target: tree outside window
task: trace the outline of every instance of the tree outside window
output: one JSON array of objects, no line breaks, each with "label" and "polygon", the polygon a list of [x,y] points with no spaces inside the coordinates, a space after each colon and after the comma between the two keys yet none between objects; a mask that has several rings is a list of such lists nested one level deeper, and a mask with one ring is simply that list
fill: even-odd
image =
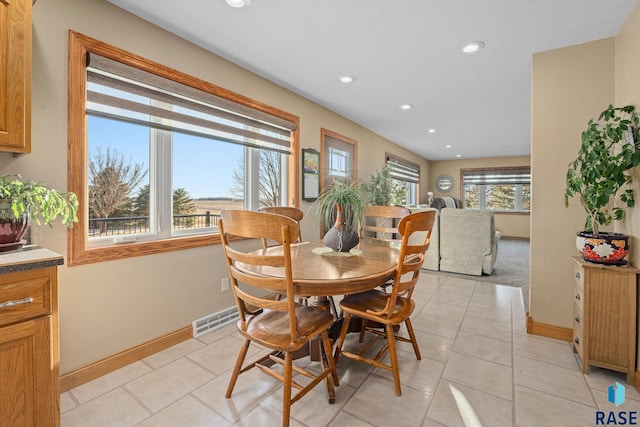
[{"label": "tree outside window", "polygon": [[526,212],[530,210],[530,186],[531,178],[529,166],[521,167],[494,168],[484,169],[462,169],[464,208],[508,212]]}]

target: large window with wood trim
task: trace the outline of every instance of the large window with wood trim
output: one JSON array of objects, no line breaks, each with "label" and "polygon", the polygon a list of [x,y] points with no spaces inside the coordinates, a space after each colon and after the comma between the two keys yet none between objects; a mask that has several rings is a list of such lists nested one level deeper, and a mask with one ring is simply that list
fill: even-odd
[{"label": "large window with wood trim", "polygon": [[400,199],[398,204],[408,206],[416,206],[419,202],[419,197],[420,165],[390,153],[386,153],[385,158],[386,164],[389,169],[391,178],[395,186],[402,191],[397,192]]},{"label": "large window with wood trim", "polygon": [[298,118],[292,115],[77,33],[70,32],[69,97],[69,183],[81,200],[80,223],[70,231],[69,256],[71,265],[218,243],[217,222],[221,210],[227,208],[257,210],[260,206],[296,205],[297,179]]},{"label": "large window with wood trim", "polygon": [[529,166],[513,167],[473,169],[461,169],[463,189],[463,205],[467,209],[489,210],[503,212],[516,212],[529,213],[531,206],[531,174]]},{"label": "large window with wood trim", "polygon": [[320,173],[320,178],[323,188],[337,181],[345,183],[357,182],[357,141],[353,139],[339,134],[323,128],[321,130],[321,150]]}]

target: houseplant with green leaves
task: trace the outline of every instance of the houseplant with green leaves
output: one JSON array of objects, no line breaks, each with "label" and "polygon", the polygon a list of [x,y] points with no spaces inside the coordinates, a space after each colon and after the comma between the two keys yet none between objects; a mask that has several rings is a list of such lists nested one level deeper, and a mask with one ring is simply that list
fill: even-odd
[{"label": "houseplant with green leaves", "polygon": [[[406,196],[407,188],[394,181],[391,176],[391,168],[388,164],[381,169],[377,170],[370,176],[369,180],[361,184],[367,198],[367,204],[375,206],[392,206],[404,203]],[[391,228],[393,225],[393,218],[383,217],[375,218],[376,227]],[[376,236],[382,239],[393,239],[393,233],[383,232],[377,231]]]},{"label": "houseplant with green leaves", "polygon": [[407,192],[406,188],[394,182],[391,176],[391,169],[387,164],[381,169],[375,171],[370,177],[368,181],[362,183],[361,185],[366,195],[368,204],[376,206],[383,206],[398,205],[404,202]]},{"label": "houseplant with green leaves", "polygon": [[582,142],[576,159],[570,163],[566,176],[565,206],[569,206],[569,198],[577,197],[586,212],[585,231],[578,232],[577,245],[584,260],[610,264],[623,264],[628,253],[628,236],[620,233],[601,232],[600,227],[624,218],[625,208],[632,208],[635,204],[634,190],[630,186],[633,180],[631,170],[640,164],[640,152],[638,144],[638,135],[640,124],[640,118],[632,105],[617,108],[611,105],[594,120],[590,120],[587,127],[582,133]]},{"label": "houseplant with green leaves", "polygon": [[41,182],[36,182],[32,180],[23,180],[20,175],[0,175],[0,249],[10,250],[20,247],[25,243],[22,239],[32,220],[38,224],[51,225],[52,221],[60,218],[64,226],[71,227],[77,220],[78,201],[76,195],[70,192],[66,193],[58,191]]},{"label": "houseplant with green leaves", "polygon": [[324,187],[312,206],[316,212],[316,223],[324,230],[328,230],[324,237],[325,245],[337,251],[346,252],[357,245],[359,241],[359,235],[364,219],[364,210],[366,203],[366,198],[363,190],[357,182],[342,183],[337,181]]}]

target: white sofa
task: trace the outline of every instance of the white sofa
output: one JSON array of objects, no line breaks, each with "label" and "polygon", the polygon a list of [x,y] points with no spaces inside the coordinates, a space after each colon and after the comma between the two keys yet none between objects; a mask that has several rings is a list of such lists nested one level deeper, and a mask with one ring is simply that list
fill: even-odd
[{"label": "white sofa", "polygon": [[439,269],[443,271],[474,275],[491,274],[493,270],[497,256],[500,233],[495,230],[494,214],[490,211],[483,211],[445,208],[440,211],[439,220]]}]

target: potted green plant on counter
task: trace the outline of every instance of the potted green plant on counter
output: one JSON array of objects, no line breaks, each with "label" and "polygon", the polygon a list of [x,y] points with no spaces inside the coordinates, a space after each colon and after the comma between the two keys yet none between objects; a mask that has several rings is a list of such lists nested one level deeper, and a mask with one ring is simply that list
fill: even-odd
[{"label": "potted green plant on counter", "polygon": [[600,114],[597,121],[590,120],[587,127],[582,133],[582,142],[576,160],[570,163],[566,177],[565,206],[569,206],[569,198],[578,197],[586,212],[585,230],[577,233],[577,247],[585,261],[609,264],[624,264],[629,251],[628,236],[623,234],[600,231],[600,226],[606,226],[617,220],[624,219],[624,208],[631,208],[635,205],[634,191],[629,185],[634,180],[629,170],[640,164],[640,152],[637,144],[640,120],[634,106],[616,107],[610,106]]},{"label": "potted green plant on counter", "polygon": [[52,221],[60,217],[64,226],[71,227],[77,220],[78,199],[74,193],[61,193],[43,183],[30,180],[23,180],[20,175],[0,175],[0,251],[4,251],[16,249],[24,245],[25,241],[22,239],[32,220],[39,224],[51,225]]},{"label": "potted green plant on counter", "polygon": [[324,230],[328,230],[323,239],[326,246],[340,252],[347,252],[359,243],[359,235],[364,219],[365,196],[363,191],[358,183],[349,183],[335,182],[324,187],[311,207],[315,207],[317,224]]}]

